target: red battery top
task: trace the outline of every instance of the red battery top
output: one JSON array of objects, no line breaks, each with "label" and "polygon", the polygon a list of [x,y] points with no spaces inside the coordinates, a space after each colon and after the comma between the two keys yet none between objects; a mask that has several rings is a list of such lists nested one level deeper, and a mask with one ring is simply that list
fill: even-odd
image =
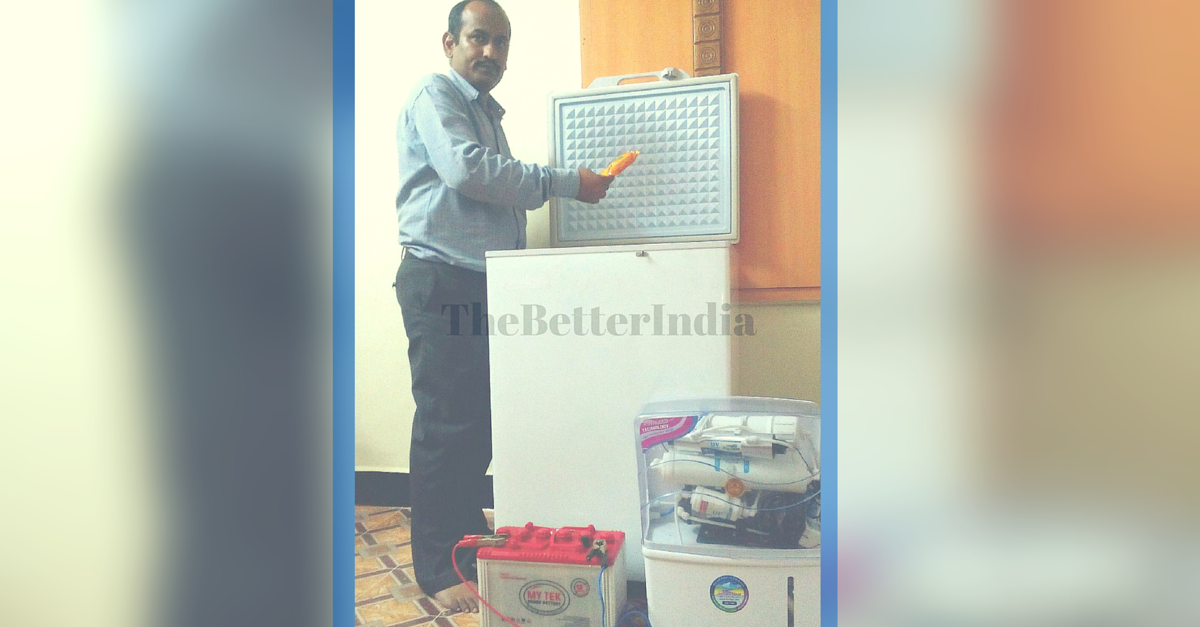
[{"label": "red battery top", "polygon": [[479,548],[477,559],[586,565],[600,565],[599,555],[604,554],[608,566],[613,566],[625,539],[624,531],[597,531],[594,526],[553,528],[536,526],[528,522],[524,527],[499,527],[494,534],[509,536],[504,546]]}]

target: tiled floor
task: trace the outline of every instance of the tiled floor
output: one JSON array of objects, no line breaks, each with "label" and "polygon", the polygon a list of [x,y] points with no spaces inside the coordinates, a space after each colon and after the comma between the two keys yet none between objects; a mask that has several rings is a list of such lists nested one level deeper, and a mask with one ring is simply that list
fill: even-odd
[{"label": "tiled floor", "polygon": [[450,612],[423,594],[414,579],[411,554],[408,510],[403,508],[358,506],[355,510],[356,523],[355,546],[355,624],[365,627],[407,627],[421,625],[441,627],[478,627],[480,623],[479,614]]}]

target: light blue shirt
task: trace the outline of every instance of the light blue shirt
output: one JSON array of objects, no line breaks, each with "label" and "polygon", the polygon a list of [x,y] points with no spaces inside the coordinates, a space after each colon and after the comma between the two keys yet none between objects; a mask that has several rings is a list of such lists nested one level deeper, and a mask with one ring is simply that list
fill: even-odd
[{"label": "light blue shirt", "polygon": [[578,171],[523,163],[513,159],[501,125],[504,109],[488,94],[482,94],[451,68],[449,75],[433,74],[424,77],[413,90],[398,120],[397,135],[401,184],[396,203],[399,225],[399,242],[416,258],[439,261],[480,272],[485,271],[485,252],[526,248],[526,211],[537,209],[551,197],[576,197],[580,183]]}]

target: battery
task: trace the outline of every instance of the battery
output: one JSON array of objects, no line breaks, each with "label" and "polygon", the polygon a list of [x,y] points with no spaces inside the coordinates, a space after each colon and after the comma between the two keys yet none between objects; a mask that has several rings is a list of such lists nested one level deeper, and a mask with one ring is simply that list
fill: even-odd
[{"label": "battery", "polygon": [[[617,624],[626,599],[625,534],[620,531],[598,531],[594,526],[549,528],[530,523],[522,527],[501,527],[494,533],[509,536],[504,545],[480,548],[476,556],[480,595],[499,611],[523,627],[612,627]],[[482,611],[482,627],[505,627],[505,622],[489,611]]]}]

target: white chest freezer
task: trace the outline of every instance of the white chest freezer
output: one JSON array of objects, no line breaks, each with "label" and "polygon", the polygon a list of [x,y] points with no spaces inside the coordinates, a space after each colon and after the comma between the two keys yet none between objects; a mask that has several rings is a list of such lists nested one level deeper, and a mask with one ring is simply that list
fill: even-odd
[{"label": "white chest freezer", "polygon": [[[495,517],[498,526],[587,526],[624,531],[629,538],[640,537],[637,467],[629,427],[644,403],[653,399],[729,395],[731,380],[731,333],[736,330],[736,314],[730,311],[729,252],[727,242],[679,243],[495,252],[488,254],[488,309],[497,327],[490,337]],[[627,578],[644,581],[644,569],[639,551],[630,551]]]}]

